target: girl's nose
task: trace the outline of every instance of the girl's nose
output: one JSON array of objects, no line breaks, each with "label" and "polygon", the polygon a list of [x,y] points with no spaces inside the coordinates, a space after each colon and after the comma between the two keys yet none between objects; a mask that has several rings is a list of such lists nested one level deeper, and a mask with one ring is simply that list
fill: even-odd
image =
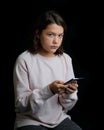
[{"label": "girl's nose", "polygon": [[55,44],[59,43],[57,42],[59,41],[57,36],[55,37],[54,38],[53,43]]}]

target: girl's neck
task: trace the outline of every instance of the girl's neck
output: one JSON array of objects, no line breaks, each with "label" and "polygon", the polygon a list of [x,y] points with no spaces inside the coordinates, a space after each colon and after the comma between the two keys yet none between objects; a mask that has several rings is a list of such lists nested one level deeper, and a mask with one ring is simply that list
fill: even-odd
[{"label": "girl's neck", "polygon": [[43,51],[39,51],[38,53],[43,56],[46,57],[55,57],[55,54],[53,53],[48,53]]}]

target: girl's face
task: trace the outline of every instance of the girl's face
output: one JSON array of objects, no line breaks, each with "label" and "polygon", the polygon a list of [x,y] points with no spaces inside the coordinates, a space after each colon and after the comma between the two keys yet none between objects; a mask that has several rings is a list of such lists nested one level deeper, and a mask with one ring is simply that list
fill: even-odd
[{"label": "girl's face", "polygon": [[49,24],[46,29],[43,30],[39,36],[40,42],[42,47],[39,53],[45,56],[50,56],[48,57],[54,56],[54,54],[58,48],[59,48],[62,43],[64,32],[64,28],[63,27],[56,24]]}]

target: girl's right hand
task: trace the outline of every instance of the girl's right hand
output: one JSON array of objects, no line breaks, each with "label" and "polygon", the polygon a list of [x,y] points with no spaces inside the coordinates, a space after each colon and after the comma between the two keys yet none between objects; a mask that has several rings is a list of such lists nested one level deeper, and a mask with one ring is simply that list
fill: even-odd
[{"label": "girl's right hand", "polygon": [[60,80],[57,80],[55,81],[50,84],[49,85],[50,90],[55,94],[57,93],[60,94],[64,93],[66,88],[64,84],[63,86],[64,82]]},{"label": "girl's right hand", "polygon": [[59,94],[66,93],[66,94],[70,94],[74,92],[75,92],[78,87],[78,85],[77,81],[73,81],[66,85],[64,85],[64,82],[60,80],[57,80],[55,81],[50,84],[49,85],[50,90],[54,93],[52,94],[57,94],[55,93]]}]

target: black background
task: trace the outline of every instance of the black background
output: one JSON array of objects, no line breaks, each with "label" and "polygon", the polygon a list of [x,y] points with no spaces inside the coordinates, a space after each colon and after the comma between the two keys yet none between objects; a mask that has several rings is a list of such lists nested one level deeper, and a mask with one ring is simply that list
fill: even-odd
[{"label": "black background", "polygon": [[92,1],[83,2],[79,1],[67,0],[50,0],[42,1],[38,0],[37,2],[25,1],[26,2],[13,1],[15,2],[9,1],[10,2],[4,1],[2,4],[1,27],[1,34],[3,34],[1,38],[1,108],[1,112],[2,126],[4,130],[13,130],[13,125],[15,116],[14,109],[14,94],[12,77],[12,73],[15,60],[18,55],[27,48],[32,37],[33,32],[33,28],[34,22],[37,16],[42,12],[48,9],[54,9],[58,11],[63,17],[65,19],[68,26],[68,31],[64,46],[65,51],[71,56],[73,60],[73,64],[76,76],[84,76],[86,80],[79,82],[79,100],[75,107],[68,113],[72,115],[72,119],[78,123],[84,130],[98,130],[102,126],[103,110],[102,112],[103,100],[103,85],[104,49],[104,30],[103,9],[102,4],[100,1],[96,3]]}]

